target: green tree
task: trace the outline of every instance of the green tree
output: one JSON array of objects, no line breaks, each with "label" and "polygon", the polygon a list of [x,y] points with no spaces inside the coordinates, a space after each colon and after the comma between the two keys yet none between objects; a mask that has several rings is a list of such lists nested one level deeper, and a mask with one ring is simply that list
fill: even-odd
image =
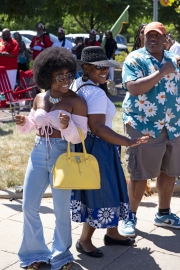
[{"label": "green tree", "polygon": [[[58,22],[58,25],[64,21],[68,27],[68,29],[72,29],[71,33],[77,29],[80,29],[84,32],[89,32],[90,29],[94,28],[101,31],[104,31],[110,28],[118,18],[125,8],[130,4],[129,15],[131,22],[135,22],[136,18],[148,15],[149,14],[149,10],[152,6],[152,2],[151,4],[146,0],[125,0],[72,0],[38,0],[34,1],[30,0],[3,0],[0,7],[1,14],[7,14],[10,21],[25,22],[28,18],[30,26],[32,20],[34,24],[34,22],[40,19],[50,25]],[[70,27],[67,25],[69,20]]]},{"label": "green tree", "polygon": [[176,37],[177,35],[180,42],[180,39],[180,5],[180,0],[176,0],[170,4],[172,6],[164,7],[160,5],[159,6],[159,21],[160,21],[164,24],[173,26],[172,25],[173,23],[174,29],[175,30],[174,32],[171,26],[171,29],[174,33]]}]

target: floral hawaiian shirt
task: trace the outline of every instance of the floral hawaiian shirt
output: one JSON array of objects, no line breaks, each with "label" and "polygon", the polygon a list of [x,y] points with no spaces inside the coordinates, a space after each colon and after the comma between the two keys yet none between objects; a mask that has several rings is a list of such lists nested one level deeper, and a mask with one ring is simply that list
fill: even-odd
[{"label": "floral hawaiian shirt", "polygon": [[164,76],[151,90],[144,94],[136,96],[132,96],[128,91],[126,96],[123,102],[123,122],[130,125],[137,130],[144,134],[157,138],[165,125],[168,133],[169,139],[173,139],[176,137],[180,136],[180,69],[178,68],[176,63],[178,56],[168,51],[164,51],[164,57],[161,63],[150,54],[144,47],[129,54],[126,59],[123,65],[122,76],[124,89],[127,90],[126,83],[130,81],[134,81],[139,78],[146,77],[162,67],[164,63],[168,61],[172,62],[175,67],[175,71],[174,72]]}]

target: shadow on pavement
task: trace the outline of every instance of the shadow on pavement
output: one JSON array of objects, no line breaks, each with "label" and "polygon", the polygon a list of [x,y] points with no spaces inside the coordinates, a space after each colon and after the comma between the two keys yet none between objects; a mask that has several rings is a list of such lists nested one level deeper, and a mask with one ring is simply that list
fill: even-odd
[{"label": "shadow on pavement", "polygon": [[[180,230],[175,229],[166,227],[164,227],[164,229],[170,231],[174,233],[174,235],[168,236],[166,235],[150,234],[145,238],[150,241],[151,241],[158,247],[164,250],[175,253],[180,253],[180,247],[179,243],[180,235]],[[171,245],[169,244],[172,243]]]},{"label": "shadow on pavement", "polygon": [[157,203],[147,202],[140,202],[140,206],[145,207],[156,208],[158,204]]},{"label": "shadow on pavement", "polygon": [[[5,206],[19,212],[20,211],[22,211],[22,200],[16,200],[14,201],[19,202],[19,205],[15,204],[13,204],[14,198],[12,201],[12,204],[2,204]],[[50,208],[46,206],[41,206],[40,209],[40,213],[43,214],[51,214],[55,212]],[[11,201],[11,199],[8,200]]]},{"label": "shadow on pavement", "polygon": [[[82,260],[76,260],[76,262],[81,264],[84,269],[93,270],[97,269],[106,270],[118,269],[129,270],[143,270],[145,269],[162,270],[151,255],[154,252],[147,248],[139,248],[133,247],[135,248],[128,249],[128,252],[124,252],[120,257],[118,253],[118,257],[108,261],[108,259],[104,260],[105,264],[103,266],[102,262],[100,265],[100,260],[104,259],[102,258],[104,257],[97,259],[91,258],[91,262],[88,258],[86,261],[86,259],[83,255],[79,255],[80,259],[82,257]],[[72,267],[72,270],[78,270],[83,269],[79,266],[77,267]],[[110,247],[106,247],[106,252],[108,252],[108,249],[112,249],[111,245]],[[103,250],[102,247],[101,250]],[[96,264],[96,269],[95,267]]]}]

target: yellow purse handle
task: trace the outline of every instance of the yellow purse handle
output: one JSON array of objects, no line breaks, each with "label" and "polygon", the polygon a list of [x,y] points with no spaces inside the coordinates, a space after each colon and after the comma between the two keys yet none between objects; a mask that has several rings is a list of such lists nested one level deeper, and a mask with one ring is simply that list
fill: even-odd
[{"label": "yellow purse handle", "polygon": [[[83,148],[83,152],[85,156],[85,160],[88,161],[88,157],[85,146],[84,141],[84,135],[81,129],[82,128],[80,128],[76,126],[77,129],[79,133]],[[71,160],[71,155],[70,146],[70,142],[68,142],[67,149],[67,159],[70,160]]]}]

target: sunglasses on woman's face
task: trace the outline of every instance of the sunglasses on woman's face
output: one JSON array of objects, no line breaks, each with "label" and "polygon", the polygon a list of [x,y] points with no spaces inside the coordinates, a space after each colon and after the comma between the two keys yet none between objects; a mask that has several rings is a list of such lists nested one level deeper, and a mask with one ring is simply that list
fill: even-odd
[{"label": "sunglasses on woman's face", "polygon": [[69,74],[59,75],[55,77],[56,82],[62,82],[66,79],[69,80],[73,80],[74,79],[74,75],[71,73],[67,73]]},{"label": "sunglasses on woman's face", "polygon": [[110,68],[108,67],[98,65],[94,65],[94,66],[97,70],[108,69]]}]

